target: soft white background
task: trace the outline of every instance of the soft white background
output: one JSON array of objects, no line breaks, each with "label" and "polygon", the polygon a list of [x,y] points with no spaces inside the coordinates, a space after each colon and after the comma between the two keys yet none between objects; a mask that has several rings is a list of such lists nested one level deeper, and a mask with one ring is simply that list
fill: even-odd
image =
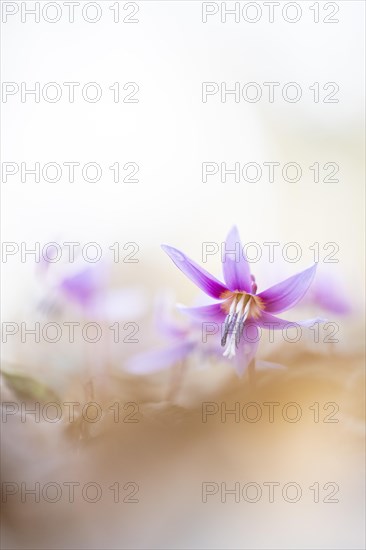
[{"label": "soft white background", "polygon": [[[31,15],[21,24],[19,12],[2,25],[2,81],[39,83],[76,81],[82,84],[96,80],[103,88],[103,98],[94,105],[81,100],[79,88],[74,105],[67,102],[66,89],[59,103],[35,102],[31,96],[22,104],[19,93],[2,104],[2,161],[25,162],[99,162],[106,175],[97,183],[86,183],[79,178],[73,183],[33,183],[31,175],[24,184],[16,175],[3,184],[3,241],[46,243],[53,240],[106,243],[136,241],[140,247],[140,271],[135,272],[144,282],[149,266],[160,264],[163,281],[191,292],[191,284],[170,267],[159,246],[162,241],[182,248],[199,261],[203,241],[222,241],[232,223],[238,224],[244,242],[297,241],[304,249],[300,263],[283,265],[285,274],[312,264],[313,255],[308,247],[315,243],[337,242],[340,247],[338,266],[329,265],[340,270],[352,294],[358,293],[362,278],[360,263],[363,247],[363,173],[362,169],[363,65],[363,37],[364,2],[339,2],[338,24],[314,23],[310,2],[301,2],[302,19],[294,24],[286,23],[278,10],[271,25],[264,5],[262,19],[256,23],[234,22],[232,15],[224,25],[218,14],[201,23],[201,2],[139,2],[138,24],[112,23],[111,2],[101,2],[102,19],[93,25],[84,21],[78,7],[73,24],[68,23],[65,6],[59,23],[34,23]],[[274,184],[267,183],[265,173],[258,183],[235,183],[231,177],[225,185],[217,177],[201,183],[201,162],[299,162],[304,172],[300,183],[285,183],[279,175]],[[254,105],[245,101],[221,103],[218,95],[201,103],[201,82],[240,82],[297,81],[303,89],[303,98],[296,104],[284,102],[277,87],[275,103],[268,103],[264,87],[263,99]],[[35,266],[32,257],[22,265],[18,254],[4,265],[4,296],[11,312]],[[113,103],[109,86],[115,82],[135,81],[140,85],[139,104]],[[140,165],[139,184],[113,183],[109,166],[115,162],[136,162]],[[336,81],[340,87],[339,104],[314,103],[309,86],[316,82]],[[340,167],[338,184],[314,183],[309,166],[316,162],[337,162]],[[219,256],[207,263],[218,274]]]}]

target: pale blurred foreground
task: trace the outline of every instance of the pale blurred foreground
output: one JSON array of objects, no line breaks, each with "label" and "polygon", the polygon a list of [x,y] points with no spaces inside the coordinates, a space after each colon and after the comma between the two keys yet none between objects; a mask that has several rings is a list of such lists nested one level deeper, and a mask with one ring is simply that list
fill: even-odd
[{"label": "pale blurred foreground", "polygon": [[[364,415],[364,384],[362,354],[336,355],[289,345],[272,360],[286,359],[287,370],[259,371],[253,379],[238,379],[230,369],[215,365],[207,369],[188,372],[175,405],[163,400],[170,373],[166,372],[149,377],[136,377],[113,373],[103,384],[95,384],[93,400],[103,405],[106,414],[100,422],[35,422],[31,414],[22,424],[20,414],[10,415],[2,425],[2,481],[18,484],[19,492],[4,497],[2,548],[85,548],[212,548],[285,549],[304,548],[351,549],[364,547],[364,454],[363,437]],[[226,493],[226,502],[222,502],[221,482],[233,491],[236,482],[242,487],[249,482],[259,484],[263,493],[257,502],[248,502],[254,495],[235,503],[235,494]],[[235,404],[258,403],[264,415],[256,423],[229,414],[221,420],[220,408],[234,409]],[[62,401],[89,402],[76,379],[62,397]],[[280,412],[289,401],[301,406],[302,415],[298,422],[284,421]],[[296,503],[282,497],[282,487],[289,482],[297,483],[303,492]],[[40,501],[36,504],[34,494],[22,498],[21,482],[31,490],[37,481],[41,486]],[[202,402],[218,404],[219,412],[202,418]],[[58,502],[50,502],[58,491],[50,486],[44,497],[41,491],[47,483],[58,484],[63,490]],[[267,409],[262,403],[279,402],[273,422],[269,421]],[[268,501],[268,482],[278,482],[273,502]],[[119,422],[108,408],[118,400],[121,405]],[[15,401],[15,393],[4,387],[2,401]],[[136,403],[140,411],[122,408],[127,401]],[[308,408],[319,402],[319,422],[315,421],[315,409]],[[332,402],[340,409],[333,415],[333,404],[327,411],[322,407]],[[320,501],[315,503],[315,482],[320,489]],[[95,503],[95,484],[101,488],[100,499]],[[74,482],[74,502],[70,502],[69,489]],[[82,494],[87,483],[92,483],[85,499]],[[334,486],[339,488],[330,503]],[[135,422],[125,421],[128,414]],[[256,414],[248,409],[248,417]]]}]

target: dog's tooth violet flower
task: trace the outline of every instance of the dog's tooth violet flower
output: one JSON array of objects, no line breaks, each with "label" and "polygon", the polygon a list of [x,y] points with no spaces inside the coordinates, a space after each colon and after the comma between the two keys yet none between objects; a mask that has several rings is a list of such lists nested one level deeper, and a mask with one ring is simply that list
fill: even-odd
[{"label": "dog's tooth violet flower", "polygon": [[330,269],[327,271],[321,271],[317,273],[317,276],[306,298],[306,302],[310,304],[315,304],[322,309],[337,315],[349,315],[352,311],[352,304],[347,295],[347,289],[346,284],[333,273],[332,273]]},{"label": "dog's tooth violet flower", "polygon": [[[194,308],[185,308],[186,312],[200,320],[216,322],[224,327],[221,342],[224,357],[235,358],[237,371],[241,375],[255,356],[259,341],[259,328],[276,329],[282,329],[294,323],[277,317],[272,314],[278,314],[295,306],[304,296],[312,283],[316,269],[316,264],[302,272],[293,276],[270,288],[257,294],[257,285],[254,277],[250,272],[250,266],[244,254],[237,228],[233,226],[226,240],[225,254],[223,260],[223,272],[225,284],[221,282],[189,258],[182,252],[170,246],[162,245],[163,250],[168,254],[178,268],[187,276],[202,290],[211,297],[220,301],[211,305]],[[323,321],[322,319],[312,319],[296,322],[297,325],[308,326]]]},{"label": "dog's tooth violet flower", "polygon": [[165,345],[135,355],[128,360],[125,365],[126,370],[134,374],[148,374],[171,368],[179,363],[183,363],[190,358],[191,355],[195,353],[201,357],[220,356],[220,343],[218,338],[213,340],[208,345],[202,344],[201,328],[199,322],[194,319],[185,320],[185,325],[180,324],[171,314],[173,307],[173,301],[166,295],[160,295],[156,303],[154,314],[154,323],[155,330],[165,341]]},{"label": "dog's tooth violet flower", "polygon": [[136,286],[110,288],[109,283],[111,276],[111,265],[107,262],[101,262],[85,265],[85,261],[79,259],[75,262],[57,265],[44,262],[40,265],[39,276],[42,288],[46,287],[46,294],[42,299],[40,305],[41,309],[49,312],[53,308],[60,310],[67,304],[71,304],[88,317],[96,321],[115,321],[141,317],[145,310],[145,296],[141,289]]}]

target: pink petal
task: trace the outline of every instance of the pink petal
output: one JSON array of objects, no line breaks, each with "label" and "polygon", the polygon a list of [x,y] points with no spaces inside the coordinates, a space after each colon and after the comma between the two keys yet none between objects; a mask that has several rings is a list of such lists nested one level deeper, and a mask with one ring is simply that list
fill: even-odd
[{"label": "pink petal", "polygon": [[92,267],[88,267],[77,273],[63,279],[60,285],[60,290],[71,300],[81,304],[82,306],[86,306],[96,295],[101,288],[103,283],[103,281],[100,276],[100,271],[93,266]]},{"label": "pink petal", "polygon": [[158,333],[170,339],[186,338],[188,331],[188,329],[181,326],[172,314],[173,306],[175,307],[175,302],[172,296],[167,292],[161,292],[156,300],[153,314],[154,320],[154,325]]},{"label": "pink petal", "polygon": [[278,370],[286,370],[287,368],[286,366],[278,363],[275,363],[262,360],[256,360],[256,364],[255,367],[256,371]]},{"label": "pink petal", "polygon": [[264,303],[266,312],[279,313],[291,308],[301,300],[309,288],[315,275],[317,264],[313,264],[315,265],[302,272],[297,274],[266,290],[258,294]]},{"label": "pink petal", "polygon": [[290,321],[279,318],[266,312],[262,312],[260,318],[256,319],[256,324],[262,328],[269,330],[281,330],[285,329],[298,325],[304,327],[310,327],[317,323],[322,323],[326,322],[326,319],[319,318],[315,318],[306,320],[296,321]]},{"label": "pink petal", "polygon": [[221,307],[221,303],[204,306],[196,307],[189,308],[184,306],[178,306],[179,310],[183,313],[187,314],[192,317],[199,320],[204,321],[212,321],[216,322],[221,325],[224,321],[226,317],[226,314]]},{"label": "pink petal", "polygon": [[225,254],[223,258],[223,271],[225,282],[231,290],[243,290],[247,292],[252,292],[252,283],[249,264],[245,256],[237,228],[234,226],[228,234],[225,244]]},{"label": "pink petal", "polygon": [[188,277],[201,289],[210,296],[214,298],[219,298],[224,292],[228,290],[222,283],[190,259],[182,252],[172,247],[166,245],[162,245],[162,249],[166,252],[178,268]]},{"label": "pink petal", "polygon": [[318,273],[310,292],[309,301],[314,303],[326,310],[336,314],[345,315],[351,313],[352,309],[351,303],[347,297],[347,290],[345,285],[328,270],[328,273],[322,272]]},{"label": "pink petal", "polygon": [[112,289],[98,296],[90,305],[87,311],[91,319],[113,322],[119,320],[135,320],[141,317],[146,312],[146,298],[142,290],[137,287],[127,287],[119,289]]},{"label": "pink petal", "polygon": [[128,360],[125,365],[125,369],[132,374],[147,374],[170,368],[189,355],[195,345],[191,342],[185,342],[170,347],[149,351],[137,355]]}]

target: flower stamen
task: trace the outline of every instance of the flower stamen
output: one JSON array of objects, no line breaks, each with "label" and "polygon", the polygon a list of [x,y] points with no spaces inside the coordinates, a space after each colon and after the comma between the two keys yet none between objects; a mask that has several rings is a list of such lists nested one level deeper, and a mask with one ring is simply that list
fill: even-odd
[{"label": "flower stamen", "polygon": [[254,318],[258,318],[264,307],[259,297],[245,292],[238,291],[234,292],[228,291],[221,296],[224,300],[222,307],[227,313],[225,320],[223,335],[221,341],[221,346],[225,348],[223,354],[226,357],[231,358],[234,356],[242,338],[244,328],[244,324],[248,317]]}]

